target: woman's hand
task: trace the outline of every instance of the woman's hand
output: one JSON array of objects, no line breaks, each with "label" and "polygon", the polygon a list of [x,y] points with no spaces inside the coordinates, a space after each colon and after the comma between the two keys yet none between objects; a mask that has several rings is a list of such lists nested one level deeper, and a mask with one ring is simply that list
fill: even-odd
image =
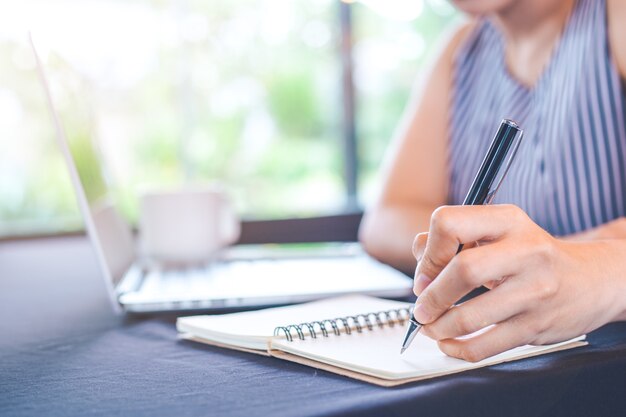
[{"label": "woman's hand", "polygon": [[[451,356],[474,362],[523,344],[546,344],[565,340],[591,331],[608,322],[623,318],[626,301],[626,243],[621,240],[586,242],[570,242],[556,239],[539,227],[518,207],[510,205],[487,206],[447,206],[437,209],[432,216],[429,233],[416,236],[413,252],[418,260],[414,292],[419,296],[414,313],[416,320],[423,324],[422,332],[437,341],[442,351]],[[483,285],[488,286],[491,290],[459,305],[453,304],[472,290]],[[465,244],[464,250],[456,255],[460,243]]]}]

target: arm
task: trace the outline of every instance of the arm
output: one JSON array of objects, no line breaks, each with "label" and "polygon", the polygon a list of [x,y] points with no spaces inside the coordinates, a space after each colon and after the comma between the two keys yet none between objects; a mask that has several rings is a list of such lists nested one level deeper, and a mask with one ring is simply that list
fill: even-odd
[{"label": "arm", "polygon": [[417,233],[427,231],[431,214],[437,207],[446,203],[448,186],[447,153],[447,131],[453,62],[454,56],[459,46],[472,28],[469,24],[456,31],[435,63],[419,93],[413,95],[384,163],[382,192],[375,204],[366,211],[359,233],[360,240],[367,252],[376,258],[406,272],[414,271],[416,263],[411,253],[411,245]]},{"label": "arm", "polygon": [[626,3],[622,0],[607,0],[607,18],[609,45],[610,45],[611,53],[617,68],[621,76],[622,80],[626,80]]},{"label": "arm", "polygon": [[621,217],[619,218],[594,228],[570,235],[562,237],[561,238],[565,240],[576,241],[588,241],[604,239],[626,239],[626,217]]}]

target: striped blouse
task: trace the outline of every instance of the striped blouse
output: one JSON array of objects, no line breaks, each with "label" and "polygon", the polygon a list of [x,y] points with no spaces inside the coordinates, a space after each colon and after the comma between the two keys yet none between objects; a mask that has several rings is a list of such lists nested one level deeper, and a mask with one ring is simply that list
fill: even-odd
[{"label": "striped blouse", "polygon": [[581,231],[625,215],[626,205],[626,87],[620,84],[620,78],[609,49],[605,0],[578,0],[549,63],[532,89],[522,85],[511,76],[506,66],[502,35],[488,19],[481,21],[465,43],[456,58],[454,70],[449,155],[450,177],[449,204],[461,204],[501,119],[508,118],[516,121],[526,132],[517,156],[494,202],[517,204],[539,225],[552,234],[565,235]]}]

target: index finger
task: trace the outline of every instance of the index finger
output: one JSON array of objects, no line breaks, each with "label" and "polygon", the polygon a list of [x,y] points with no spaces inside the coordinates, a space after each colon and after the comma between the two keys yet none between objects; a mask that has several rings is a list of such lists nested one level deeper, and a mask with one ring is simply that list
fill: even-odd
[{"label": "index finger", "polygon": [[[437,321],[460,299],[474,289],[489,281],[506,277],[510,278],[518,275],[522,265],[525,261],[525,256],[509,257],[505,255],[515,252],[517,245],[513,240],[503,241],[491,245],[481,246],[464,251],[454,258],[444,269],[437,279],[432,282],[418,298],[414,312],[415,319],[422,324],[429,324]],[[478,316],[487,314],[490,306],[483,302],[490,297],[480,296],[472,300],[482,300],[480,309],[470,310],[464,309],[466,316],[461,318],[464,322],[483,322]],[[515,299],[509,296],[510,309],[519,308],[520,303],[514,301]],[[468,318],[468,314],[474,316]],[[463,323],[462,327],[466,327]]]},{"label": "index finger", "polygon": [[476,241],[493,240],[497,239],[510,230],[515,223],[515,219],[522,211],[517,207],[510,205],[491,205],[489,206],[443,206],[434,211],[431,217],[430,228],[425,250],[416,270],[416,276],[423,275],[426,279],[434,280],[457,253],[460,245]]}]

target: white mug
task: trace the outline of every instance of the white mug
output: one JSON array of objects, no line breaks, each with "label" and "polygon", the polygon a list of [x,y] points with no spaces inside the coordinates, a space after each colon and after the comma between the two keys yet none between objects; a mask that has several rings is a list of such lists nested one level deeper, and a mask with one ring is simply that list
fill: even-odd
[{"label": "white mug", "polygon": [[224,190],[217,186],[206,186],[175,189],[146,191],[140,196],[140,229],[143,253],[148,259],[165,263],[199,263],[209,261],[220,250],[238,240],[240,233],[240,222],[230,201]]}]

